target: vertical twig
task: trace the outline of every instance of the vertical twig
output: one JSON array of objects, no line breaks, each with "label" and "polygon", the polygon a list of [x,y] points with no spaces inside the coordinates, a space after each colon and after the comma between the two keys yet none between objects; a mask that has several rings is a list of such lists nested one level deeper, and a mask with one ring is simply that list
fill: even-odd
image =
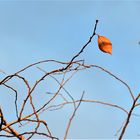
[{"label": "vertical twig", "polygon": [[76,112],[78,109],[80,105],[84,95],[84,91],[79,102],[72,115],[70,118],[69,122],[67,126],[64,138],[64,140],[68,139],[67,138],[68,133],[73,119],[76,113]]},{"label": "vertical twig", "polygon": [[124,135],[128,125],[130,121],[130,119],[132,115],[132,113],[134,109],[136,106],[135,106],[138,99],[139,99],[140,95],[139,93],[138,95],[135,99],[132,105],[132,107],[131,107],[129,112],[125,123],[120,134],[119,139],[119,140],[123,140],[122,139]]}]

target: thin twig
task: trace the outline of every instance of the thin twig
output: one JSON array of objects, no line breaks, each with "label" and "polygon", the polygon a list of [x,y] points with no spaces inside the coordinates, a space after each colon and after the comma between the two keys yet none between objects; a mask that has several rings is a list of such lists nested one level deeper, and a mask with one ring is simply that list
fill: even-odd
[{"label": "thin twig", "polygon": [[128,116],[127,115],[126,121],[123,127],[119,137],[119,140],[122,140],[123,136],[124,135],[128,125],[130,121],[130,119],[132,115],[132,113],[135,107],[136,103],[140,96],[140,94],[138,94],[138,95],[135,99],[129,111]]},{"label": "thin twig", "polygon": [[68,139],[67,138],[68,133],[73,119],[80,105],[84,95],[84,91],[79,102],[72,115],[69,120],[69,122],[67,126],[66,131],[64,136],[64,140]]}]

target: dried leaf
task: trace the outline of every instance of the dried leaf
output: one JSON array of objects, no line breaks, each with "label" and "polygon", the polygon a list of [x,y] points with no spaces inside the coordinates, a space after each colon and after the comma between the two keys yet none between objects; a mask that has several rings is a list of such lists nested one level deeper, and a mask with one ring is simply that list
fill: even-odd
[{"label": "dried leaf", "polygon": [[98,34],[98,43],[99,49],[103,52],[107,53],[112,54],[112,45],[111,41],[107,38],[103,36],[99,36]]}]

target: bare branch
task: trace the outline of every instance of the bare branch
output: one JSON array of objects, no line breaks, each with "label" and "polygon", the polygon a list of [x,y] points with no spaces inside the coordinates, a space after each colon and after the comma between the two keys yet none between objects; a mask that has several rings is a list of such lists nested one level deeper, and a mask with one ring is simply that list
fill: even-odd
[{"label": "bare branch", "polygon": [[72,115],[70,118],[69,122],[67,126],[64,138],[64,140],[68,139],[67,138],[68,133],[73,119],[76,113],[76,112],[78,109],[80,105],[84,95],[84,91],[79,102]]}]

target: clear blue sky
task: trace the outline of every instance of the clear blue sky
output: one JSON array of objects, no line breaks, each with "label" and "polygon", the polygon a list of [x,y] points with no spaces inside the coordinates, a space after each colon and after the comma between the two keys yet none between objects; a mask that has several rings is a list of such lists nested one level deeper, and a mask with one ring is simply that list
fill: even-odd
[{"label": "clear blue sky", "polygon": [[[100,21],[96,30],[98,34],[108,37],[111,41],[113,45],[113,52],[112,56],[103,53],[98,49],[96,36],[92,41],[92,42],[78,59],[85,59],[85,62],[89,64],[96,64],[107,69],[122,79],[129,84],[133,91],[134,95],[137,95],[140,90],[140,78],[139,74],[140,70],[139,64],[140,56],[140,46],[138,43],[140,40],[140,1],[85,1],[17,1],[8,1],[0,1],[0,69],[4,71],[8,74],[11,74],[19,70],[29,64],[37,61],[49,59],[54,59],[62,61],[69,61],[75,53],[76,54],[88,39],[92,32],[96,18]],[[92,138],[114,138],[114,135],[125,120],[125,115],[120,111],[113,108],[91,104],[83,104],[77,113],[69,133],[69,138],[86,138],[84,139]],[[128,91],[123,85],[106,74],[96,69],[81,72],[75,76],[70,85],[67,85],[68,90],[70,90],[73,96],[76,98],[80,97],[82,91],[85,90],[85,98],[99,100],[120,105],[126,108],[130,107],[131,100]],[[67,122],[65,117],[64,112],[67,113],[68,109],[63,109],[59,115],[59,120],[53,116],[53,113],[47,116],[54,131],[58,136],[62,137]],[[140,117],[133,117],[125,136],[125,138],[140,138],[138,135],[140,132]],[[0,98],[0,102],[3,103],[11,96],[4,95],[4,89],[2,89],[3,93]],[[37,71],[32,73],[28,73],[32,81],[32,76],[37,75]],[[139,109],[135,113],[140,114]],[[55,127],[59,125],[63,127],[61,128]],[[1,79],[3,76],[1,73]]]}]

